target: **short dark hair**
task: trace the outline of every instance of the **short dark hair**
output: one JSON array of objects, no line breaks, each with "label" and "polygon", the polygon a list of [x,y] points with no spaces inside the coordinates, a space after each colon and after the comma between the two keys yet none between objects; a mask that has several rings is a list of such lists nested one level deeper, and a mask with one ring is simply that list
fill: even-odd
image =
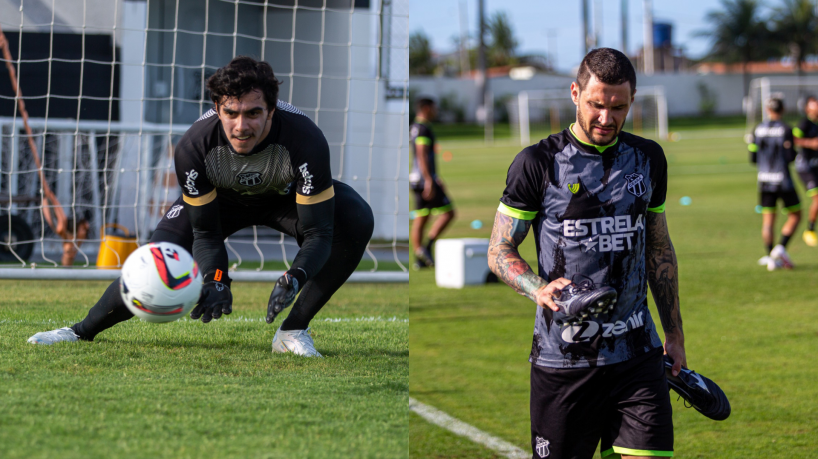
[{"label": "short dark hair", "polygon": [[276,107],[280,82],[276,79],[272,68],[267,62],[259,61],[247,56],[236,56],[227,65],[217,70],[207,81],[207,88],[210,93],[210,98],[215,104],[219,104],[224,97],[234,97],[238,98],[254,90],[260,90],[268,106],[269,111]]},{"label": "short dark hair", "polygon": [[417,110],[419,110],[423,109],[427,107],[434,106],[435,104],[434,100],[430,98],[426,97],[423,97],[416,99],[415,104]]},{"label": "short dark hair", "polygon": [[620,51],[609,48],[599,48],[593,50],[586,55],[580,64],[577,76],[577,83],[581,92],[586,87],[592,75],[596,76],[599,81],[606,84],[619,85],[629,81],[632,95],[635,91],[636,87],[636,74],[633,66],[628,57]]},{"label": "short dark hair", "polygon": [[771,97],[766,104],[766,108],[775,113],[779,114],[784,111],[784,102],[781,98],[775,97]]}]

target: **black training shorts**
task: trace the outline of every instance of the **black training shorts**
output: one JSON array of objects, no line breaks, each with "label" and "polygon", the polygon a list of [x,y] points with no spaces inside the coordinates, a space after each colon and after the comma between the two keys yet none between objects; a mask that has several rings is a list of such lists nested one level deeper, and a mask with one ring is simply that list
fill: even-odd
[{"label": "black training shorts", "polygon": [[436,180],[433,185],[434,192],[434,196],[428,200],[424,199],[422,195],[423,187],[413,186],[412,188],[416,203],[414,215],[421,217],[431,215],[438,215],[447,212],[453,208],[452,204],[444,190]]},{"label": "black training shorts", "polygon": [[784,208],[789,211],[796,211],[800,209],[800,200],[798,194],[794,189],[789,191],[780,191],[776,192],[764,191],[760,191],[760,203],[763,213],[776,213],[777,201],[782,200]]},{"label": "black training shorts", "polygon": [[672,410],[662,357],[662,348],[653,351],[625,362],[592,368],[550,368],[532,365],[530,405],[531,421],[531,442],[534,458],[591,459],[601,439],[602,457],[624,455],[670,457],[673,453],[673,437]]}]

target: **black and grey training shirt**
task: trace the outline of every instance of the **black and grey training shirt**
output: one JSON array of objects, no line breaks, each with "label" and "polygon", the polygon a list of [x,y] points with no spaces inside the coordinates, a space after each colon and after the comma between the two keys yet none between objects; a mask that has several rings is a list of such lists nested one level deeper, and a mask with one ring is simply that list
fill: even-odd
[{"label": "black and grey training shirt", "polygon": [[583,275],[592,279],[597,286],[609,285],[618,291],[618,301],[612,314],[604,321],[587,320],[580,325],[561,328],[552,321],[552,310],[538,306],[530,361],[536,365],[558,368],[592,367],[623,362],[662,346],[648,308],[645,251],[646,217],[649,212],[664,213],[667,184],[667,163],[662,149],[657,143],[622,131],[612,145],[600,147],[586,144],[577,139],[569,128],[519,152],[509,168],[506,185],[498,211],[514,218],[532,221],[537,247],[539,276],[550,282],[561,277],[581,281]]},{"label": "black and grey training shirt", "polygon": [[[804,172],[818,169],[818,150],[803,147],[799,147],[795,162],[797,172]],[[794,138],[810,139],[818,137],[818,124],[806,116],[799,121],[798,126],[792,129]]]},{"label": "black and grey training shirt", "polygon": [[307,116],[290,104],[278,100],[268,135],[249,154],[238,154],[232,148],[215,110],[211,109],[195,122],[178,143],[175,152],[175,168],[186,208],[190,215],[194,233],[194,255],[207,281],[218,271],[227,272],[227,256],[219,222],[219,206],[247,207],[249,213],[256,206],[284,205],[286,196],[294,193],[299,220],[304,236],[304,241],[291,269],[302,285],[306,279],[320,270],[327,259],[331,243],[334,217],[334,193],[328,144],[322,132]]},{"label": "black and grey training shirt", "polygon": [[416,189],[424,187],[425,180],[419,166],[416,146],[421,145],[426,146],[426,163],[428,167],[430,175],[434,178],[436,177],[436,168],[435,147],[436,139],[427,120],[416,119],[410,127],[410,142],[413,160],[412,167],[409,177],[410,185]]},{"label": "black and grey training shirt", "polygon": [[789,171],[789,163],[795,159],[794,143],[792,128],[786,123],[779,120],[768,120],[757,125],[753,131],[753,142],[747,146],[751,154],[751,161],[757,164],[758,168],[757,178],[759,191],[766,192],[781,192],[794,190],[794,184]]}]

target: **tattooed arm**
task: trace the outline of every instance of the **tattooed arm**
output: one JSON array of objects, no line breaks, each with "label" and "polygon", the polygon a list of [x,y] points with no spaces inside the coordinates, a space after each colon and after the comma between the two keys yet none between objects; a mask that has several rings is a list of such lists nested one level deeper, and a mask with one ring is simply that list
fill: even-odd
[{"label": "tattooed arm", "polygon": [[492,272],[518,293],[530,299],[541,306],[546,306],[555,311],[559,310],[552,298],[556,291],[571,283],[567,279],[561,278],[550,283],[535,274],[529,265],[519,254],[518,247],[527,235],[532,221],[513,218],[497,211],[489,245],[488,264]]},{"label": "tattooed arm", "polygon": [[669,235],[665,213],[648,212],[646,220],[646,264],[648,281],[665,334],[665,352],[674,360],[673,371],[675,376],[682,366],[687,367],[684,345],[684,336],[680,311],[678,288],[678,265],[674,249]]}]

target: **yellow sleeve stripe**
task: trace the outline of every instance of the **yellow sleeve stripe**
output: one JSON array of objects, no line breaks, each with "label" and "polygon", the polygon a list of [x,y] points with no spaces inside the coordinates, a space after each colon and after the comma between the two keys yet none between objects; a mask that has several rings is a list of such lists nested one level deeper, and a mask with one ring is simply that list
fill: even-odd
[{"label": "yellow sleeve stripe", "polygon": [[422,136],[418,136],[420,137],[415,138],[415,144],[418,145],[431,145],[431,139],[428,137]]},{"label": "yellow sleeve stripe", "polygon": [[212,191],[200,197],[190,197],[186,195],[183,195],[183,200],[187,203],[193,206],[202,206],[210,203],[216,198],[217,194],[215,187]]},{"label": "yellow sleeve stripe", "polygon": [[525,211],[513,208],[508,206],[501,202],[497,210],[497,212],[501,213],[510,217],[515,218],[521,220],[532,220],[536,217],[537,213],[536,211]]},{"label": "yellow sleeve stripe", "polygon": [[794,137],[799,138],[801,138],[805,137],[805,133],[799,128],[798,127],[794,127],[792,130]]},{"label": "yellow sleeve stripe", "polygon": [[665,210],[665,204],[667,203],[662,203],[661,205],[653,208],[650,208],[646,209],[650,212],[657,213],[663,213]]},{"label": "yellow sleeve stripe", "polygon": [[329,188],[316,195],[312,196],[307,196],[299,194],[296,194],[296,203],[299,204],[308,205],[317,204],[323,202],[332,198],[335,196],[333,186],[330,186]]},{"label": "yellow sleeve stripe", "polygon": [[758,148],[757,144],[753,143],[749,144],[748,145],[748,149],[749,151],[754,153],[758,151]]}]

